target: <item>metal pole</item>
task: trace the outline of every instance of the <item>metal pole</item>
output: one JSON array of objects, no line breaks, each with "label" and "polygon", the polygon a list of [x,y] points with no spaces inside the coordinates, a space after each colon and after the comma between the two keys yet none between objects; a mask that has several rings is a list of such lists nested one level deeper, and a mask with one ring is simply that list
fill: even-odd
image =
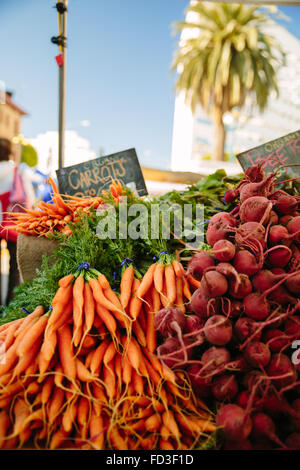
[{"label": "metal pole", "polygon": [[[63,38],[62,44],[62,48],[63,62],[59,69],[59,119],[58,126],[59,130],[58,141],[58,164],[59,168],[64,168],[65,144],[65,112],[66,90],[66,48],[67,26],[67,9],[62,13],[62,29],[61,33]],[[63,0],[64,6],[67,7],[68,0]]]}]

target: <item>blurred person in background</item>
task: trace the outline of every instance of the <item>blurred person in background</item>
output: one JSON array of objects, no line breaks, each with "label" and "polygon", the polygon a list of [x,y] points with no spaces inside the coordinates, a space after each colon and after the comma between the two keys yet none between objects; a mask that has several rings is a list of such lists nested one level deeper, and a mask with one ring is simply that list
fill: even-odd
[{"label": "blurred person in background", "polygon": [[20,277],[17,262],[17,241],[18,233],[14,230],[5,228],[13,224],[6,213],[9,212],[19,212],[25,210],[22,208],[31,208],[31,201],[25,189],[29,182],[25,182],[27,178],[26,172],[22,166],[19,166],[11,159],[12,155],[11,141],[0,137],[0,238],[6,240],[10,258],[9,269],[8,290],[4,305],[8,305],[13,296],[13,290],[20,282]]}]

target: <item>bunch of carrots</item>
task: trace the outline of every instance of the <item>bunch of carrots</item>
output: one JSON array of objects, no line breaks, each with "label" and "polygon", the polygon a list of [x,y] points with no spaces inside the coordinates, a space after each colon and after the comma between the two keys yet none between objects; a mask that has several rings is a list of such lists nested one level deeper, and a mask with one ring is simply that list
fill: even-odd
[{"label": "bunch of carrots", "polygon": [[[0,327],[0,339],[3,345],[3,355],[0,364],[0,448],[81,449],[93,450],[110,449],[120,450],[147,449],[175,450],[191,448],[208,437],[216,429],[212,414],[201,400],[194,395],[189,381],[183,372],[173,371],[159,361],[155,354],[155,332],[152,326],[153,315],[160,307],[161,297],[153,294],[155,285],[149,269],[138,286],[128,269],[122,276],[120,297],[111,287],[106,277],[83,262],[74,273],[61,278],[50,309],[46,313],[40,305],[30,314]],[[169,297],[171,291],[167,289],[165,297]],[[174,262],[174,273],[179,266]]]},{"label": "bunch of carrots", "polygon": [[[79,221],[79,212],[89,213],[92,208],[97,209],[104,201],[103,197],[79,197],[67,195],[63,196],[60,194],[57,186],[53,179],[49,178],[53,193],[52,203],[47,203],[41,200],[34,209],[24,209],[23,212],[11,212],[7,214],[12,224],[4,227],[7,229],[12,229],[24,234],[38,236],[48,236],[56,231],[59,231],[67,235],[72,234],[68,223]],[[124,191],[119,181],[112,181],[109,190],[114,202],[118,203],[120,197]],[[109,193],[104,190],[103,196],[107,197]]]}]

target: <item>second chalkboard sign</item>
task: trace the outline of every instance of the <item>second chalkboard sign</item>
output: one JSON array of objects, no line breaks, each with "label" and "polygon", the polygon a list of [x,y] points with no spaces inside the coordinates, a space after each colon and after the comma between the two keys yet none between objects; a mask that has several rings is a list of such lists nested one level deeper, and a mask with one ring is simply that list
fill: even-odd
[{"label": "second chalkboard sign", "polygon": [[107,189],[113,180],[119,180],[123,186],[127,186],[139,196],[143,196],[148,194],[144,179],[135,149],[129,149],[124,151],[101,157],[75,165],[63,168],[56,171],[60,193],[75,196],[85,197],[86,196],[99,196],[103,190]]},{"label": "second chalkboard sign", "polygon": [[277,167],[282,166],[282,170],[281,173],[285,173],[285,166],[287,166],[286,172],[292,175],[299,176],[300,174],[300,162],[300,130],[299,130],[263,144],[259,146],[238,154],[237,158],[244,170],[261,162],[266,174],[272,173]]}]

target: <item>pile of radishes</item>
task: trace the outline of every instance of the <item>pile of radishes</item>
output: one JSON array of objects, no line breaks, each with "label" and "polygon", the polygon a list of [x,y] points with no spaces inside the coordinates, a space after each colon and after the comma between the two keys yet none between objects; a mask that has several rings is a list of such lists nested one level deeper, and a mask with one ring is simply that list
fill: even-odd
[{"label": "pile of radishes", "polygon": [[246,171],[243,179],[235,189],[228,191],[225,197],[226,201],[236,201],[234,211],[218,213],[211,218],[207,230],[206,239],[212,250],[196,252],[188,263],[187,272],[201,282],[201,287],[194,291],[187,314],[176,308],[165,308],[156,314],[155,322],[160,339],[156,354],[169,366],[176,369],[185,369],[193,386],[194,393],[216,404],[216,419],[224,439],[223,448],[228,449],[300,449],[300,365],[298,360],[296,339],[300,339],[300,249],[300,199],[279,189],[275,174],[267,177],[260,165]]}]

